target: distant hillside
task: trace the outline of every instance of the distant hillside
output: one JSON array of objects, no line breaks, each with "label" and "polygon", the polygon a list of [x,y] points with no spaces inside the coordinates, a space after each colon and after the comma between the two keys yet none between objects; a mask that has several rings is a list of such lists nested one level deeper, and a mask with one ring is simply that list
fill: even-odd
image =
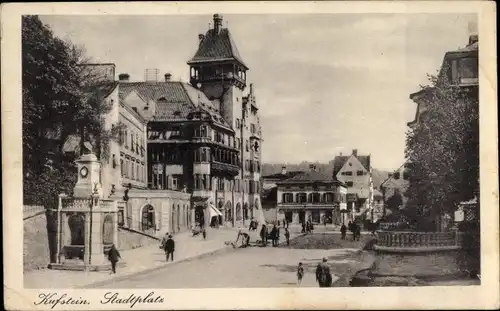
[{"label": "distant hillside", "polygon": [[[333,174],[333,164],[314,162],[308,162],[304,161],[298,164],[271,164],[263,163],[261,167],[261,172],[262,176],[270,175],[281,172],[282,166],[286,166],[287,171],[305,171],[309,170],[309,165],[312,164],[316,165],[317,170],[322,173],[329,176]],[[389,171],[383,171],[373,168],[372,173],[374,188],[378,189],[383,181],[388,177]]]}]

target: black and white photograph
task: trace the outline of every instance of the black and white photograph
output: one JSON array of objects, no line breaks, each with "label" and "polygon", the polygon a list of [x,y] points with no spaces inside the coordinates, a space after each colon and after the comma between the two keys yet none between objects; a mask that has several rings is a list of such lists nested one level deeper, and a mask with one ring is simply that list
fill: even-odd
[{"label": "black and white photograph", "polygon": [[[22,205],[22,229],[4,230],[4,240],[15,237],[19,288],[38,292],[24,303],[34,309],[170,309],[168,290],[241,289],[232,299],[255,300],[260,307],[257,289],[269,295],[273,289],[314,290],[332,302],[340,289],[387,290],[398,288],[408,296],[410,287],[494,291],[498,288],[498,156],[494,36],[482,33],[484,18],[479,9],[435,10],[366,10],[323,10],[315,1],[293,12],[275,9],[286,4],[262,2],[261,10],[226,9],[220,1],[191,12],[152,6],[148,14],[111,5],[102,11],[43,10],[18,15],[18,56],[9,60],[2,49],[2,70],[19,61],[17,101],[2,100],[2,150],[19,147],[4,164],[3,185],[16,175],[4,196],[21,196],[8,206],[10,218],[20,218]],[[312,305],[286,303],[282,308],[310,307],[350,308],[349,304],[306,301]],[[484,306],[499,306],[498,293],[483,292]],[[185,307],[197,300],[195,292],[184,295]],[[5,111],[19,109],[8,121],[16,127],[6,127]],[[419,307],[440,307],[437,296]],[[389,304],[387,308],[403,307],[403,296]],[[12,78],[2,72],[2,91]],[[377,306],[384,306],[383,291],[376,295]],[[210,307],[222,309],[230,306],[222,303]],[[86,296],[87,289],[103,294]],[[483,8],[483,12],[496,10],[494,5]],[[488,24],[494,28],[494,14]]]}]

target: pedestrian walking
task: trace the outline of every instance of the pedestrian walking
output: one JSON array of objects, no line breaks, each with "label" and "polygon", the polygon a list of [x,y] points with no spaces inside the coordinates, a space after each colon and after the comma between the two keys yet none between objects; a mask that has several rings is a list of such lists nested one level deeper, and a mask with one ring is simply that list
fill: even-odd
[{"label": "pedestrian walking", "polygon": [[302,281],[302,279],[304,275],[304,269],[302,263],[303,262],[299,262],[297,270],[297,276],[298,284],[300,285]]},{"label": "pedestrian walking", "polygon": [[202,230],[202,235],[204,240],[206,240],[207,235],[206,230],[204,227]]},{"label": "pedestrian walking", "polygon": [[352,232],[352,240],[354,241],[356,237],[357,223],[353,222],[355,223],[352,223],[350,231]]},{"label": "pedestrian walking", "polygon": [[263,244],[263,246],[267,246],[267,230],[265,224],[263,224],[261,229],[260,234],[261,240]]},{"label": "pedestrian walking", "polygon": [[358,224],[356,224],[356,227],[355,236],[358,241],[360,240],[361,232],[361,226]]},{"label": "pedestrian walking", "polygon": [[272,229],[271,232],[272,246],[275,247],[276,245],[276,241],[277,231],[276,224],[275,224]]},{"label": "pedestrian walking", "polygon": [[108,259],[111,263],[112,273],[115,274],[116,274],[116,266],[119,260],[120,258],[121,260],[121,256],[115,245],[116,244],[112,244],[111,248],[109,251],[108,255]]},{"label": "pedestrian walking", "polygon": [[327,263],[327,259],[323,257],[322,263],[318,264],[316,271],[316,280],[318,283],[320,288],[321,287],[330,287],[332,283],[332,276],[331,274],[329,265]]},{"label": "pedestrian walking", "polygon": [[175,243],[172,237],[172,235],[169,235],[164,245],[164,250],[166,255],[166,259],[167,263],[170,257],[173,262],[174,260]]},{"label": "pedestrian walking", "polygon": [[302,228],[301,233],[306,233],[306,226],[305,222],[302,222]]},{"label": "pedestrian walking", "polygon": [[344,223],[343,223],[340,230],[341,232],[341,239],[344,240],[346,239],[346,234],[347,228]]},{"label": "pedestrian walking", "polygon": [[291,245],[290,244],[290,233],[288,229],[289,228],[285,228],[285,235],[287,246]]}]

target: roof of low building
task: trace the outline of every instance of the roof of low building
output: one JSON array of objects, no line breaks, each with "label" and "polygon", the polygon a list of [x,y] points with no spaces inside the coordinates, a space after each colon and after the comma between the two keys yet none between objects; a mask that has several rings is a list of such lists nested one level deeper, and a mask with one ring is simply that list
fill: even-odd
[{"label": "roof of low building", "polygon": [[341,183],[341,182],[331,177],[319,172],[310,170],[312,171],[310,171],[300,172],[294,176],[278,182],[279,183],[303,183],[312,182],[333,183]]},{"label": "roof of low building", "polygon": [[230,128],[232,127],[225,121],[220,112],[218,100],[209,100],[204,93],[187,83],[170,81],[168,82],[130,82],[120,83],[120,87],[119,92],[120,100],[124,100],[134,89],[140,96],[146,100],[153,100],[156,104],[156,111],[151,121],[187,121],[189,113],[200,111],[210,114],[214,123]]},{"label": "roof of low building", "polygon": [[283,173],[280,172],[280,173],[271,174],[271,175],[262,176],[263,179],[275,179],[284,180],[293,177],[298,174],[303,173],[303,171],[287,171],[287,172],[283,174]]},{"label": "roof of low building", "polygon": [[203,62],[227,60],[236,60],[244,66],[247,67],[241,57],[234,41],[228,29],[223,27],[217,34],[214,29],[208,30],[201,42],[196,53],[188,63],[189,64],[199,62]]}]

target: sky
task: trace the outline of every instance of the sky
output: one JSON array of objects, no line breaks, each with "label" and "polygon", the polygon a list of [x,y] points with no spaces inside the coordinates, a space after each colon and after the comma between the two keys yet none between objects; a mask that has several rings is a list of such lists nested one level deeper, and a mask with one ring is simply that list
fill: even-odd
[{"label": "sky", "polygon": [[[476,24],[476,15],[470,14],[344,14],[224,15],[223,26],[229,28],[243,61],[250,67],[246,81],[253,83],[260,112],[263,139],[262,158],[263,163],[298,163],[302,161],[328,162],[341,153],[345,155],[358,148],[358,155],[371,154],[374,169],[395,170],[403,163],[407,122],[414,120],[416,105],[409,98],[410,94],[419,90],[419,85],[427,84],[427,74],[434,74],[440,68],[445,52],[466,46],[470,30]],[[173,80],[189,82],[189,68],[186,63],[196,52],[199,33],[205,33],[212,23],[212,15],[116,16],[40,16],[56,35],[84,47],[87,55],[96,62],[116,63],[116,74],[129,73],[131,81],[143,81],[145,68],[158,68],[160,80],[166,72],[172,73]]]}]

